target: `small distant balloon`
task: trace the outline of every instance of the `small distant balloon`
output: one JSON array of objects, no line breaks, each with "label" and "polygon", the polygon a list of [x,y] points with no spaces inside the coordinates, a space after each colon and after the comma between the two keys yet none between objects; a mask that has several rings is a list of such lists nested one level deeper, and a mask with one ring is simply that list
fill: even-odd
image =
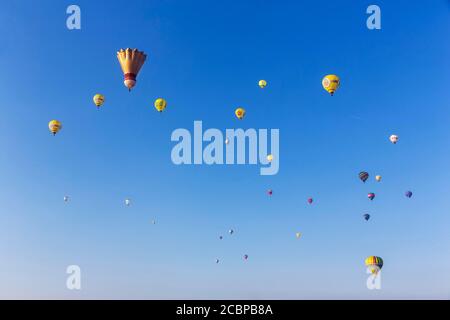
[{"label": "small distant balloon", "polygon": [[375,194],[373,193],[368,193],[368,197],[371,201],[372,200],[375,198]]},{"label": "small distant balloon", "polygon": [[411,198],[413,193],[410,191],[406,191],[405,194],[406,197]]},{"label": "small distant balloon", "polygon": [[160,112],[164,111],[166,109],[167,105],[167,104],[166,100],[162,98],[159,98],[155,100],[154,105],[157,111]]},{"label": "small distant balloon", "polygon": [[273,190],[271,189],[270,188],[267,192],[267,193],[270,197],[273,193]]},{"label": "small distant balloon", "polygon": [[248,255],[246,253],[244,256],[244,260],[247,260],[248,259]]},{"label": "small distant balloon", "polygon": [[223,236],[219,236],[219,239],[222,240],[223,238]]},{"label": "small distant balloon", "polygon": [[50,132],[54,135],[60,131],[62,127],[62,125],[60,121],[56,120],[51,120],[48,125]]},{"label": "small distant balloon", "polygon": [[129,199],[125,199],[125,204],[126,206],[130,206],[131,202],[131,200]]},{"label": "small distant balloon", "polygon": [[217,259],[215,261],[217,265],[219,263],[219,259]]},{"label": "small distant balloon", "polygon": [[234,232],[234,230],[232,229],[231,230],[230,228],[229,233],[231,236]]},{"label": "small distant balloon", "polygon": [[225,140],[225,144],[229,144],[229,139],[227,137]]},{"label": "small distant balloon", "polygon": [[101,94],[96,94],[93,98],[94,103],[96,106],[98,108],[103,105],[104,101],[105,101],[105,97]]},{"label": "small distant balloon", "polygon": [[267,81],[265,80],[259,80],[258,84],[260,88],[265,88],[267,85]]},{"label": "small distant balloon", "polygon": [[273,156],[274,155],[270,154],[267,156],[267,160],[270,162],[272,162],[273,158]]},{"label": "small distant balloon", "polygon": [[308,198],[307,202],[310,204],[314,203],[313,202],[313,198]]},{"label": "small distant balloon", "polygon": [[380,271],[383,266],[383,262],[382,258],[375,256],[369,256],[369,257],[365,259],[365,264],[369,269],[372,274],[378,274],[379,270]]},{"label": "small distant balloon", "polygon": [[246,111],[242,108],[240,107],[235,110],[235,114],[238,119],[241,120],[244,118]]},{"label": "small distant balloon", "polygon": [[370,215],[368,214],[364,214],[363,216],[366,221],[368,221],[370,219]]},{"label": "small distant balloon", "polygon": [[390,136],[389,139],[393,144],[396,144],[398,142],[399,138],[397,135],[394,134]]},{"label": "small distant balloon", "polygon": [[296,237],[298,240],[301,236],[301,233],[299,232],[296,233]]},{"label": "small distant balloon", "polygon": [[322,80],[322,85],[325,90],[332,96],[334,95],[335,91],[339,88],[340,84],[340,80],[338,76],[337,75],[329,74],[331,75],[326,75]]},{"label": "small distant balloon", "polygon": [[380,175],[376,175],[375,179],[376,179],[377,182],[380,182],[382,178]]},{"label": "small distant balloon", "polygon": [[64,202],[68,202],[69,200],[69,196],[64,196]]},{"label": "small distant balloon", "polygon": [[369,177],[369,174],[366,172],[363,171],[359,173],[359,176],[360,180],[364,182],[364,184]]},{"label": "small distant balloon", "polygon": [[157,221],[153,220],[150,222],[154,225],[157,223],[155,222]]}]

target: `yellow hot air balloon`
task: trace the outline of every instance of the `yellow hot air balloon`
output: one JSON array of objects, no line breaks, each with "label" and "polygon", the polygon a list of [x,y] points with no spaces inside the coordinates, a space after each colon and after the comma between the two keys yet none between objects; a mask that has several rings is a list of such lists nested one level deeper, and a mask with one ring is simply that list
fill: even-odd
[{"label": "yellow hot air balloon", "polygon": [[383,261],[382,258],[375,256],[369,256],[369,257],[365,259],[365,264],[369,269],[372,274],[376,274],[379,272],[383,265]]},{"label": "yellow hot air balloon", "polygon": [[136,77],[145,61],[147,57],[145,53],[136,49],[132,49],[129,48],[125,49],[120,49],[117,53],[117,57],[120,63],[122,70],[124,74],[124,84],[130,91],[132,87],[134,87],[136,83]]},{"label": "yellow hot air balloon", "polygon": [[159,98],[155,100],[154,105],[157,110],[157,111],[161,112],[164,111],[167,106],[167,104],[166,100],[162,98]]},{"label": "yellow hot air balloon", "polygon": [[340,84],[340,80],[338,76],[336,75],[327,75],[323,78],[322,82],[323,88],[332,95],[334,94],[334,93],[338,88]]},{"label": "yellow hot air balloon", "polygon": [[265,88],[267,85],[267,81],[265,80],[260,80],[258,84],[260,87],[261,88]]},{"label": "yellow hot air balloon", "polygon": [[270,154],[267,156],[267,159],[270,163],[273,159],[273,156],[274,155]]},{"label": "yellow hot air balloon", "polygon": [[57,120],[51,120],[48,125],[49,129],[53,135],[54,135],[61,130],[62,126],[61,122]]},{"label": "yellow hot air balloon", "polygon": [[246,112],[245,109],[244,109],[240,107],[236,109],[235,112],[236,117],[241,120],[244,118]]},{"label": "yellow hot air balloon", "polygon": [[380,182],[382,178],[380,175],[376,175],[375,180],[376,178],[376,181]]},{"label": "yellow hot air balloon", "polygon": [[103,106],[104,100],[105,102],[105,97],[101,94],[96,94],[93,98],[93,100],[95,104],[97,107],[98,109],[102,104]]}]

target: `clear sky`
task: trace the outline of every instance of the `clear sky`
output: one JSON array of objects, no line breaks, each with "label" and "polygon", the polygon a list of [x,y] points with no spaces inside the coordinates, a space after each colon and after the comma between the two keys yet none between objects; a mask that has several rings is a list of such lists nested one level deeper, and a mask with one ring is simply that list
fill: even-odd
[{"label": "clear sky", "polygon": [[[0,298],[95,298],[180,299],[257,298],[271,299],[336,298],[341,299],[450,298],[450,245],[449,160],[450,6],[448,1],[284,1],[44,1],[1,1],[0,20],[0,148]],[[280,130],[280,171],[274,176],[260,176],[258,165],[175,166],[171,160],[171,132],[178,128],[192,129],[194,120],[202,120],[204,128],[276,128]],[[149,54],[135,88],[128,93],[115,52],[125,47],[138,48]],[[371,254],[384,258],[381,290],[367,290],[364,259]],[[74,292],[66,288],[67,265],[80,265],[82,289]],[[72,3],[81,7],[81,30],[66,29],[66,7]],[[321,78],[330,72],[341,76],[341,87],[332,98],[322,89]],[[368,30],[366,8],[372,3],[381,6],[381,30]],[[51,119],[60,119],[64,128],[53,138],[46,126]],[[162,96],[169,102],[166,111],[159,115],[152,102]],[[106,103],[97,111],[91,99],[97,93],[105,94]],[[239,122],[233,112],[238,105],[248,110],[245,119]],[[361,170],[369,171],[370,179],[364,185],[357,177]],[[401,138],[397,146],[390,143],[388,137],[395,132]],[[256,85],[261,78],[269,82],[263,91]],[[376,192],[374,201],[367,200],[367,192]],[[378,173],[384,178],[379,184],[373,179]],[[406,190],[414,192],[410,200],[403,195]],[[132,206],[124,206],[124,198],[132,199]],[[365,212],[372,215],[367,223],[362,217]],[[313,206],[305,201],[313,196]],[[272,187],[272,198],[265,192]]]}]

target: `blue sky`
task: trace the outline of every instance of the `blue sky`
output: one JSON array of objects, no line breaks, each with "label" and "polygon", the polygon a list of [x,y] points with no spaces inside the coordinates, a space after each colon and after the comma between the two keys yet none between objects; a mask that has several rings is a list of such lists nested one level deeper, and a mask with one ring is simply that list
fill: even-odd
[{"label": "blue sky", "polygon": [[[0,91],[0,298],[85,298],[190,299],[197,298],[332,299],[450,298],[449,170],[449,58],[450,4],[446,1],[421,2],[399,1],[347,1],[133,1],[126,5],[108,1],[40,1],[38,5],[29,1],[2,2],[0,13],[1,64]],[[179,128],[193,129],[193,120],[202,120],[204,128],[278,128],[280,132],[280,172],[274,176],[259,176],[259,166],[176,166],[170,160],[172,130]],[[148,57],[131,94],[124,86],[116,51],[129,46],[146,51]],[[367,290],[364,259],[371,254],[383,257],[382,290]],[[71,291],[66,288],[66,266],[78,264],[82,271],[82,291]],[[366,7],[373,3],[381,7],[382,29],[371,31],[366,28]],[[81,30],[66,29],[66,7],[72,3],[81,7]],[[332,98],[321,87],[321,78],[330,72],[341,76],[341,87]],[[46,127],[52,118],[61,120],[64,128],[53,138]],[[163,115],[154,110],[153,101],[160,96],[169,102]],[[102,110],[96,110],[91,98],[100,91],[107,98]],[[240,123],[233,114],[237,105],[247,109],[247,117]],[[363,169],[372,175],[364,185],[357,176]],[[401,138],[397,145],[390,144],[388,137],[395,132]],[[266,79],[269,85],[262,91],[257,85],[258,79]],[[368,191],[377,193],[373,203],[366,198]],[[316,200],[311,207],[305,202],[310,195]],[[123,205],[126,197],[133,199],[130,208]],[[403,196],[406,189],[414,193],[410,200]],[[376,173],[384,176],[381,183],[374,182]],[[366,212],[373,217],[367,222],[361,217]],[[273,197],[265,195],[268,188],[273,188]],[[71,197],[69,204],[62,201],[65,194]],[[299,241],[294,237],[297,231],[304,235]],[[226,234],[229,228],[236,230],[233,236]]]}]

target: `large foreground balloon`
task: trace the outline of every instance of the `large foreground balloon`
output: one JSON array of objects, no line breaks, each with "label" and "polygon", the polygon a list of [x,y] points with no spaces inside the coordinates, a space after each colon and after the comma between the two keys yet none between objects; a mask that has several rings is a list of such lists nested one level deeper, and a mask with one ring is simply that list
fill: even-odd
[{"label": "large foreground balloon", "polygon": [[260,80],[258,84],[260,87],[260,88],[264,88],[268,85],[267,84],[266,80]]},{"label": "large foreground balloon", "polygon": [[105,101],[105,97],[101,94],[96,94],[93,98],[94,103],[97,107],[98,108],[103,105],[104,101]]},{"label": "large foreground balloon", "polygon": [[340,84],[340,80],[338,76],[336,75],[327,75],[323,78],[322,82],[323,88],[331,95],[333,95],[336,90],[337,90]]},{"label": "large foreground balloon", "polygon": [[368,193],[368,197],[371,201],[372,200],[375,198],[375,194],[373,193]]},{"label": "large foreground balloon", "polygon": [[412,196],[412,192],[410,191],[406,191],[405,194],[406,197],[411,198]]},{"label": "large foreground balloon", "polygon": [[137,76],[147,57],[145,53],[136,49],[132,49],[129,48],[125,49],[120,49],[117,53],[117,57],[120,63],[124,76],[124,84],[130,91],[135,85]]},{"label": "large foreground balloon", "polygon": [[368,173],[363,171],[364,172],[360,172],[359,174],[359,178],[365,183],[368,178],[369,178],[369,174]]},{"label": "large foreground balloon", "polygon": [[62,125],[60,121],[56,120],[51,120],[48,125],[50,132],[54,135],[60,131],[62,127]]},{"label": "large foreground balloon", "polygon": [[236,109],[235,112],[236,117],[241,120],[244,118],[246,112],[245,109],[244,109],[240,107]]},{"label": "large foreground balloon", "polygon": [[166,100],[162,98],[159,98],[155,100],[154,105],[158,112],[161,112],[165,110],[167,106],[167,104]]},{"label": "large foreground balloon", "polygon": [[398,142],[399,138],[397,135],[391,135],[389,138],[390,141],[394,144],[396,144]]},{"label": "large foreground balloon", "polygon": [[368,221],[370,219],[370,215],[368,214],[364,214],[363,216],[366,221]]},{"label": "large foreground balloon", "polygon": [[369,256],[369,257],[365,259],[365,264],[369,269],[372,274],[377,274],[383,266],[383,262],[382,258],[375,256]]}]

